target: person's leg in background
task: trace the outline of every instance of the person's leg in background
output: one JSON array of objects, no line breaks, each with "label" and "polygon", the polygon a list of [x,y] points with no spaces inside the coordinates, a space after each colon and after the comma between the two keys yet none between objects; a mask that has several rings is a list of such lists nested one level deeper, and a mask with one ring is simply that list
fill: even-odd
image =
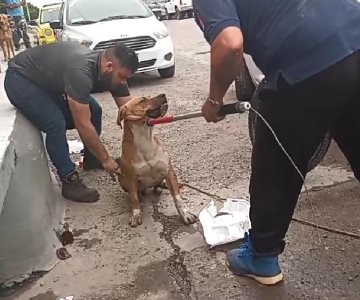
[{"label": "person's leg in background", "polygon": [[[99,136],[101,135],[102,127],[102,108],[93,96],[90,96],[89,100],[89,104],[91,113],[91,121],[95,128]],[[84,144],[84,155],[83,166],[84,170],[103,169],[102,165]],[[59,100],[57,102],[65,117],[67,129],[75,129],[74,123],[68,103],[63,97],[57,99]]]},{"label": "person's leg in background", "polygon": [[[283,252],[285,245],[284,239],[290,223],[303,183],[300,176],[275,140],[272,134],[262,121],[258,119],[256,130],[256,136],[252,158],[252,172],[250,182],[250,200],[251,204],[250,215],[252,228],[246,242],[242,247],[228,252],[227,256],[230,270],[240,275],[249,276],[264,284],[273,284],[283,279],[278,261],[278,255]],[[354,92],[358,87],[358,73],[354,67],[354,55],[305,81],[292,87],[283,82],[277,92],[263,91],[260,95],[262,100],[261,113],[270,125],[304,177],[307,172],[307,165],[309,160],[327,132],[335,122],[344,108],[349,102]]]},{"label": "person's leg in background", "polygon": [[19,23],[22,17],[20,16],[13,16],[13,18],[15,25],[15,30],[13,32],[13,39],[15,50],[18,51],[20,50],[20,45],[21,33],[19,29]]},{"label": "person's leg in background", "polygon": [[25,22],[22,29],[21,27],[22,35],[25,47],[27,48],[31,48],[31,43],[30,38],[28,32],[27,24]]},{"label": "person's leg in background", "polygon": [[93,202],[99,200],[99,194],[95,189],[87,188],[82,182],[78,176],[75,165],[71,160],[66,137],[66,122],[63,113],[56,104],[53,98],[39,87],[13,70],[8,69],[5,79],[5,89],[10,101],[31,123],[46,134],[46,149],[63,183],[62,190],[63,196],[68,199],[79,202]]},{"label": "person's leg in background", "polygon": [[[23,41],[26,48],[31,48],[31,44],[30,39],[28,33],[27,25],[25,21],[25,18],[22,16],[14,16],[13,18],[15,23],[16,29],[14,32],[13,36],[14,40],[14,45],[17,51],[20,49],[20,40],[22,36],[23,40]],[[20,21],[24,20],[23,22]]]}]

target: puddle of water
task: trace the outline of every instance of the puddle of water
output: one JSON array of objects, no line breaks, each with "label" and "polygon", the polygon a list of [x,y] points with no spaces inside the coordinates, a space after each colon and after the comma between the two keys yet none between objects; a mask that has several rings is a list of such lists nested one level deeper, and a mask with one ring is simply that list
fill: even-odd
[{"label": "puddle of water", "polygon": [[54,291],[48,291],[48,292],[40,294],[39,294],[36,296],[30,298],[29,300],[56,300],[57,298],[57,296],[52,292]]}]

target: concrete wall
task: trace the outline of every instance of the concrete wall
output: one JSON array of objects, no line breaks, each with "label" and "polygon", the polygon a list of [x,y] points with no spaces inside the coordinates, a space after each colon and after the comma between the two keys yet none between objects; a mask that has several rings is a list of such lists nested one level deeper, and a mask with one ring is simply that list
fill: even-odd
[{"label": "concrete wall", "polygon": [[55,250],[61,246],[57,238],[54,230],[59,228],[63,218],[65,209],[65,202],[61,196],[59,188],[49,168],[46,151],[44,147],[42,134],[20,113],[15,110],[9,103],[3,88],[4,73],[0,73],[0,80],[0,219],[0,285],[10,285],[15,282],[20,282],[36,271],[48,271],[56,264],[57,260]]}]

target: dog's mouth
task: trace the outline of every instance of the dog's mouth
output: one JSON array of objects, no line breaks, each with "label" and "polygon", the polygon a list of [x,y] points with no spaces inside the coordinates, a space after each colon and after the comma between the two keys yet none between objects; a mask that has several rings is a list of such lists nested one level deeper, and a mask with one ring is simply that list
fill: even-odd
[{"label": "dog's mouth", "polygon": [[146,113],[147,117],[155,119],[158,118],[165,116],[165,113],[166,115],[168,108],[168,104],[166,103],[161,104],[161,105],[154,109],[149,110],[148,109]]}]

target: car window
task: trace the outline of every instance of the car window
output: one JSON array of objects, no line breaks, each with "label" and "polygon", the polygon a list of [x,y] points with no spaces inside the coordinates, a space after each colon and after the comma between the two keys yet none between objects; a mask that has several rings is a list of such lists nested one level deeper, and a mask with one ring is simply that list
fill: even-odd
[{"label": "car window", "polygon": [[60,7],[57,8],[45,9],[41,11],[40,23],[43,24],[43,23],[47,23],[52,21],[59,20],[60,11]]},{"label": "car window", "polygon": [[92,0],[70,0],[67,5],[67,19],[66,21],[68,25],[74,25],[89,24],[101,21],[106,21],[116,19],[143,18],[152,16],[152,14],[148,7],[140,0]]}]

